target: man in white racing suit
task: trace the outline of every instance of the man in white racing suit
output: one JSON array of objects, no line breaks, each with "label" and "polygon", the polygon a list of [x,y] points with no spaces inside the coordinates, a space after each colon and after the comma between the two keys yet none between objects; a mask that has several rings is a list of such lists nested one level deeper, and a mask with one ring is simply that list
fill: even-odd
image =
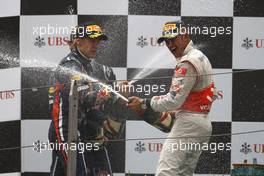
[{"label": "man in white racing suit", "polygon": [[170,132],[163,146],[160,156],[156,172],[156,176],[191,176],[194,172],[201,153],[201,148],[198,147],[208,143],[212,130],[211,122],[208,117],[212,103],[215,98],[215,89],[212,74],[212,68],[210,63],[206,56],[199,50],[195,48],[186,30],[184,32],[184,26],[183,22],[177,21],[175,22],[169,22],[164,25],[162,35],[158,40],[158,43],[165,41],[168,48],[175,57],[177,62],[171,84],[170,90],[167,94],[159,96],[155,96],[150,99],[142,99],[138,97],[130,97],[129,100],[128,107],[138,112],[145,121],[165,132]]}]

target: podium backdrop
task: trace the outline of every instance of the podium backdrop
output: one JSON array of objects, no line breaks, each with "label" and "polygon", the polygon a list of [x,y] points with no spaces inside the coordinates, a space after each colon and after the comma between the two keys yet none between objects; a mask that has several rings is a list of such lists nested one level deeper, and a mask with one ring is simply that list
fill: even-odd
[{"label": "podium backdrop", "polygon": [[[135,0],[21,0],[1,1],[0,12],[0,92],[0,121],[0,148],[10,148],[5,150],[0,150],[0,175],[48,175],[51,159],[51,151],[41,152],[33,151],[32,147],[20,148],[25,146],[29,146],[38,141],[46,142],[50,120],[48,109],[48,88],[26,89],[34,87],[50,85],[52,78],[52,70],[61,59],[69,53],[69,48],[66,43],[69,38],[69,34],[56,32],[59,27],[70,27],[82,22],[91,20],[100,23],[109,40],[100,44],[97,61],[103,64],[113,67],[118,79],[132,79],[138,73],[147,67],[148,77],[172,75],[176,62],[174,58],[164,44],[157,44],[157,39],[161,33],[162,26],[165,22],[182,19],[187,23],[202,29],[200,34],[192,35],[193,43],[205,53],[211,62],[215,73],[234,72],[249,69],[264,69],[264,6],[262,0]],[[264,130],[264,84],[263,80],[264,70],[230,74],[221,74],[214,77],[219,91],[219,99],[215,102],[212,110],[209,115],[213,123],[213,134],[234,133],[257,130]],[[206,150],[201,156],[195,174],[208,175],[231,175],[232,164],[243,163],[245,159],[252,164],[254,157],[259,164],[264,164],[264,137],[263,132],[250,134],[216,137],[211,137],[211,143],[231,143],[232,151],[218,151],[214,154]],[[109,146],[110,158],[115,175],[135,175],[154,174],[159,154],[163,140],[136,140],[134,141],[112,142]],[[154,137],[165,137],[168,135],[161,132],[142,121],[134,113],[128,113],[125,132],[121,135],[123,139]],[[142,80],[135,83],[142,85],[165,84],[168,91],[170,79],[159,79],[157,80]],[[149,97],[160,93],[151,91],[149,95],[143,92],[134,94],[144,97]]]}]

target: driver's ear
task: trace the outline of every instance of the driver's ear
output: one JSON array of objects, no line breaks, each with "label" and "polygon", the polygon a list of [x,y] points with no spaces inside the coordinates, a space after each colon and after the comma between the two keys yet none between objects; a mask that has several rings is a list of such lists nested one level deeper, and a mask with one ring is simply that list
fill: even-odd
[{"label": "driver's ear", "polygon": [[80,39],[78,38],[76,39],[75,40],[76,45],[80,45]]},{"label": "driver's ear", "polygon": [[183,35],[182,36],[184,41],[188,42],[190,39],[189,35],[186,33]]}]

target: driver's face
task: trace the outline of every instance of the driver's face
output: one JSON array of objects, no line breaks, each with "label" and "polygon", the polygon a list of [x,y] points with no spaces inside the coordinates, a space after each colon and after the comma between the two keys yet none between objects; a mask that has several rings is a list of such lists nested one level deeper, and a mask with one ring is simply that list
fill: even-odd
[{"label": "driver's face", "polygon": [[181,57],[182,56],[187,44],[185,43],[187,42],[184,35],[179,35],[175,37],[170,39],[165,39],[166,45],[173,55],[177,58]]},{"label": "driver's face", "polygon": [[77,48],[88,58],[95,58],[98,46],[99,42],[100,44],[100,39],[96,39],[84,38],[79,38],[81,39],[77,39],[76,44],[77,42]]}]

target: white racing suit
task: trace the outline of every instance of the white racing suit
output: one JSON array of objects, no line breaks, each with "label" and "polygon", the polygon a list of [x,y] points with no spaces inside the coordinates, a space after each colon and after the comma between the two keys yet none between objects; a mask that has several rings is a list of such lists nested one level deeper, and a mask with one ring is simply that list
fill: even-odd
[{"label": "white racing suit", "polygon": [[191,40],[186,48],[175,69],[174,77],[172,81],[170,90],[168,94],[160,96],[154,96],[149,103],[153,111],[160,112],[165,112],[176,111],[175,122],[165,142],[161,152],[156,172],[156,176],[190,176],[194,173],[201,151],[198,146],[197,148],[188,146],[192,144],[201,145],[208,142],[212,131],[211,123],[207,116],[211,108],[211,106],[215,96],[215,90],[212,75],[212,68],[210,63],[206,56],[199,50],[194,48]]}]

